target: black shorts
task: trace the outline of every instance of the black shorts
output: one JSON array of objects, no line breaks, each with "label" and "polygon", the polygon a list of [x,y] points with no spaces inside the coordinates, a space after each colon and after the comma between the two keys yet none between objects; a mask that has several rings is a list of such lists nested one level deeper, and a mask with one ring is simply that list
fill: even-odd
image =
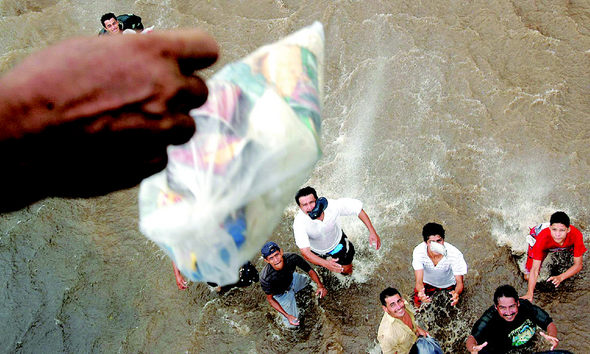
[{"label": "black shorts", "polygon": [[325,259],[329,257],[338,259],[337,263],[341,265],[348,265],[352,263],[355,254],[355,250],[353,245],[348,239],[344,232],[342,232],[342,237],[339,244],[342,244],[342,249],[338,252],[334,254],[326,254],[322,255],[315,252],[314,253],[319,256]]}]

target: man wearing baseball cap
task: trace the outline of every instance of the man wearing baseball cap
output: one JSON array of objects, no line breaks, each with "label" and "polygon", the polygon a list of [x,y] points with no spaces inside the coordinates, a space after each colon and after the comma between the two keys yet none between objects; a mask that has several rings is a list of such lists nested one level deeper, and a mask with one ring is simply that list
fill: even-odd
[{"label": "man wearing baseball cap", "polygon": [[295,328],[299,325],[298,310],[295,299],[295,293],[304,288],[309,282],[309,278],[305,275],[295,272],[296,266],[308,273],[311,278],[317,285],[317,289],[316,294],[321,298],[327,294],[327,290],[321,282],[318,275],[302,257],[293,253],[283,253],[283,250],[274,242],[270,241],[263,245],[261,252],[265,262],[268,263],[263,269],[260,275],[260,283],[269,304],[283,316],[283,323],[289,328]]}]

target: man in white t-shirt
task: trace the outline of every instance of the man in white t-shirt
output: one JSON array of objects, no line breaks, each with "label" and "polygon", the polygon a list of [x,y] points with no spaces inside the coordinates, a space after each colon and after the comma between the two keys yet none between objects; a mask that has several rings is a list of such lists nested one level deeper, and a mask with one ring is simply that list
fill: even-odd
[{"label": "man in white t-shirt", "polygon": [[295,199],[300,209],[294,220],[293,226],[295,241],[305,259],[314,264],[324,267],[333,272],[347,274],[352,274],[352,262],[355,252],[353,244],[347,238],[338,221],[338,216],[349,216],[356,215],[365,225],[369,232],[369,244],[374,246],[377,251],[380,247],[380,239],[363,207],[362,203],[358,200],[349,198],[332,199],[318,198],[315,189],[309,186],[298,190]]},{"label": "man in white t-shirt", "polygon": [[461,252],[455,247],[449,243],[445,243],[445,230],[440,224],[434,223],[427,223],[423,228],[422,234],[424,242],[414,248],[412,264],[415,274],[414,302],[416,306],[420,306],[422,302],[431,302],[430,296],[435,292],[442,290],[449,290],[452,296],[450,305],[454,306],[458,303],[459,297],[463,290],[463,280],[464,276],[467,272],[467,265]]}]

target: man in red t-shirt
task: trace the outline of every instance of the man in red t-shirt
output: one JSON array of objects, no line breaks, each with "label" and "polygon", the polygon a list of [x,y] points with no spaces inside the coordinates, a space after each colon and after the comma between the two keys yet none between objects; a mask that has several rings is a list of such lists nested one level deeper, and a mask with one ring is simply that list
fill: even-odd
[{"label": "man in red t-shirt", "polygon": [[541,265],[548,253],[557,251],[568,250],[573,253],[574,260],[574,264],[563,273],[556,276],[549,277],[547,281],[552,282],[557,288],[563,280],[571,277],[579,272],[582,268],[582,261],[583,255],[587,250],[583,242],[583,235],[578,229],[570,225],[570,219],[566,213],[560,211],[553,214],[550,219],[550,226],[539,233],[532,249],[529,248],[529,258],[526,265],[527,269],[530,273],[528,277],[528,292],[521,298],[532,301]]}]

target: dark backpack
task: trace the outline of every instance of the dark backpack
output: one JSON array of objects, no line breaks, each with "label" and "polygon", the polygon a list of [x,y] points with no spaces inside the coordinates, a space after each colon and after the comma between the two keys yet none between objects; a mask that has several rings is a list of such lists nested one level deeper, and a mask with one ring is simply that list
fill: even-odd
[{"label": "dark backpack", "polygon": [[138,16],[133,14],[125,14],[117,16],[117,21],[121,24],[122,28],[121,28],[123,31],[127,29],[139,30],[143,30],[145,28],[144,27],[141,21],[141,17]]}]

